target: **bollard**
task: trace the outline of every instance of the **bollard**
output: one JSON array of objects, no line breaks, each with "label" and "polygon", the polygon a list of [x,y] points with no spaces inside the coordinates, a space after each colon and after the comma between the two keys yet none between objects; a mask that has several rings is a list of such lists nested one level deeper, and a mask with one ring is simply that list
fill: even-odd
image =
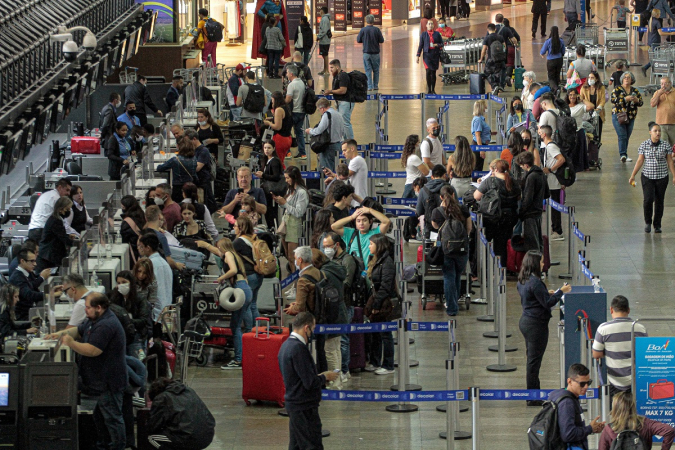
[{"label": "bollard", "polygon": [[574,207],[569,205],[567,214],[568,220],[568,231],[567,235],[568,245],[568,273],[558,275],[558,278],[563,279],[573,279],[573,271],[575,252],[575,241],[576,237],[574,233],[574,228],[576,228],[577,222],[575,222],[573,217],[574,211]]},{"label": "bollard", "polygon": [[[507,365],[505,361],[506,321],[505,314],[501,314],[499,318],[499,341],[498,364],[494,365],[487,365],[486,370],[493,372],[512,372],[518,368],[514,365]],[[505,279],[504,282],[499,284],[499,293],[500,301],[505,302],[506,296],[506,290]]]},{"label": "bollard", "polygon": [[[412,308],[412,302],[407,300],[407,294],[404,293],[403,296],[404,300],[402,302],[402,318],[408,323],[411,318],[409,318],[409,314]],[[419,366],[419,360],[414,360],[409,358],[409,348],[407,352],[408,356],[408,367],[415,367]],[[407,281],[400,281],[399,286],[400,292],[405,292],[407,285]],[[413,345],[415,341],[414,338],[407,338],[408,345]],[[398,343],[398,337],[394,339],[394,344],[397,345]],[[398,368],[398,362],[395,362],[394,366]]]},{"label": "bollard", "polygon": [[[421,386],[415,385],[411,385],[406,383],[408,375],[407,348],[408,344],[406,330],[407,322],[403,319],[398,319],[398,342],[403,344],[399,344],[399,351],[398,382],[398,386],[392,386],[391,390],[402,392],[408,391],[421,390]],[[390,412],[405,413],[418,411],[418,407],[405,401],[400,401],[396,404],[388,405],[385,409]]]},{"label": "bollard", "polygon": [[478,316],[476,320],[483,322],[490,322],[494,321],[494,309],[493,286],[492,282],[494,278],[494,260],[492,256],[493,252],[491,251],[492,247],[492,243],[490,241],[485,247],[485,254],[484,263],[486,277],[485,279],[486,283],[485,284],[487,288],[487,314],[482,316]]},{"label": "bollard", "polygon": [[600,387],[601,394],[600,392],[601,406],[601,421],[609,423],[610,415],[610,389],[609,385],[605,384]]},{"label": "bollard", "polygon": [[[398,380],[397,384],[390,387],[390,390],[395,391],[419,391],[423,388],[419,385],[409,383],[409,369],[410,365],[409,354],[409,340],[407,334],[407,320],[401,317],[398,321],[399,327],[397,331],[398,341],[397,339],[399,352],[398,357],[397,374]],[[399,412],[409,412],[407,411],[396,411]]]},{"label": "bollard", "polygon": [[480,398],[480,387],[471,387],[469,391],[472,407],[472,450],[480,450],[480,406],[479,402]]},{"label": "bollard", "polygon": [[[501,333],[499,333],[499,329],[501,326],[505,326],[506,320],[506,299],[505,288],[504,290],[504,294],[498,296],[498,300],[495,305],[496,307],[496,313],[495,328],[497,328],[497,338],[501,340]],[[499,283],[505,286],[506,280],[506,269],[502,267],[499,271]],[[501,342],[497,345],[489,346],[487,350],[494,352],[499,352],[501,347]],[[514,346],[509,346],[504,343],[504,352],[513,352],[519,350]],[[505,338],[511,337],[512,334],[504,333]]]}]

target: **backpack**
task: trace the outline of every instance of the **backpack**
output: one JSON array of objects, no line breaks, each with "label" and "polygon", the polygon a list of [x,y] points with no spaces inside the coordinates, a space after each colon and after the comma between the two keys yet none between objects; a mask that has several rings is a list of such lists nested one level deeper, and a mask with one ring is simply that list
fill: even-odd
[{"label": "backpack", "polygon": [[556,119],[556,130],[553,135],[552,138],[555,144],[560,148],[561,152],[566,159],[571,157],[575,154],[577,145],[577,124],[575,119],[561,111],[561,114],[557,114],[553,111],[549,111]]},{"label": "backpack", "polygon": [[645,446],[641,438],[637,432],[633,430],[626,430],[618,433],[617,437],[611,442],[610,450],[644,450]]},{"label": "backpack", "polygon": [[134,342],[135,337],[136,333],[136,329],[125,308],[116,304],[111,304],[110,307],[111,310],[115,315],[118,319],[124,331],[127,345]]},{"label": "backpack", "polygon": [[360,103],[364,102],[367,98],[367,83],[368,83],[366,75],[359,71],[355,70],[348,73],[350,81],[348,93],[350,94],[350,102],[356,103]]},{"label": "backpack", "polygon": [[313,283],[315,287],[315,304],[313,313],[316,318],[316,323],[323,324],[333,324],[337,323],[339,314],[339,307],[341,300],[338,289],[328,280],[322,271],[322,279],[318,281],[308,275],[301,276]]},{"label": "backpack", "polygon": [[205,23],[205,29],[207,38],[209,42],[219,42],[223,40],[223,26],[217,21],[211,18],[208,18]]},{"label": "backpack", "polygon": [[248,93],[244,102],[243,103],[243,108],[247,111],[251,113],[262,113],[264,109],[265,105],[265,93],[264,89],[261,85],[257,84],[251,84],[247,83],[244,85],[248,86]]},{"label": "backpack", "polygon": [[498,222],[501,218],[502,214],[501,205],[501,199],[498,186],[496,186],[494,180],[491,179],[489,188],[485,194],[484,193],[479,203],[479,212],[483,215],[483,219],[492,222]]},{"label": "backpack", "polygon": [[462,255],[467,254],[469,247],[468,234],[466,228],[462,222],[450,216],[448,216],[439,231],[439,238],[443,252],[446,256]]},{"label": "backpack", "polygon": [[431,215],[434,210],[441,205],[441,200],[439,192],[434,192],[432,193],[428,187],[424,185],[423,189],[427,195],[424,204],[424,215],[428,224],[431,220]]},{"label": "backpack", "polygon": [[506,62],[507,58],[503,43],[496,39],[490,45],[490,52],[491,60],[496,63]]},{"label": "backpack", "polygon": [[305,92],[303,98],[303,108],[306,114],[311,115],[315,113],[317,109],[316,107],[316,103],[318,99],[314,90],[314,89],[307,85],[305,87]]},{"label": "backpack", "polygon": [[270,276],[276,274],[277,266],[277,262],[269,247],[265,241],[256,237],[252,242],[247,238],[243,237],[243,241],[252,248],[253,260],[243,255],[239,255],[244,259],[245,259],[254,265],[254,271],[259,274],[265,276]]},{"label": "backpack", "polygon": [[541,411],[536,415],[527,431],[530,450],[563,450],[568,446],[562,442],[558,422],[558,406],[560,402],[566,398],[574,398],[572,393],[565,392],[560,398],[555,401],[545,401]]},{"label": "backpack", "polygon": [[527,172],[523,169],[519,165],[512,161],[511,165],[510,174],[512,179],[522,188],[524,189],[525,179]]},{"label": "backpack", "polygon": [[[356,306],[364,308],[370,295],[365,274],[365,265],[360,240],[358,242],[358,248],[359,254],[357,255],[351,254],[356,264],[356,268],[354,274],[354,278],[352,282],[353,306]],[[346,248],[347,253],[350,250],[353,242],[359,232],[357,229],[352,234],[352,236]]]}]

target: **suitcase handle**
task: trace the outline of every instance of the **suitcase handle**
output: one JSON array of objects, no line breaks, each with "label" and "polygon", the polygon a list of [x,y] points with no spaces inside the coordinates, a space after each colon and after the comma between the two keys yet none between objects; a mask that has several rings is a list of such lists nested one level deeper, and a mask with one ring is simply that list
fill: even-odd
[{"label": "suitcase handle", "polygon": [[[265,317],[258,317],[255,319],[256,325],[255,338],[258,339],[265,339],[269,340],[270,338],[270,319]],[[259,327],[259,322],[266,322],[268,323],[266,329],[266,337],[260,338],[259,335],[260,325]]]},{"label": "suitcase handle", "polygon": [[660,379],[654,384],[658,384],[663,381],[664,382],[668,382],[668,380],[666,379]]}]

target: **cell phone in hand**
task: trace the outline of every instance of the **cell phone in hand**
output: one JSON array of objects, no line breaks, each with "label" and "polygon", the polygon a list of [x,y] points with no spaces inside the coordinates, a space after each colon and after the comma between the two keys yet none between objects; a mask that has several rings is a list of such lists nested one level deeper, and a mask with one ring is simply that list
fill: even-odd
[{"label": "cell phone in hand", "polygon": [[243,188],[239,188],[238,191],[238,193],[244,193],[244,189]]}]

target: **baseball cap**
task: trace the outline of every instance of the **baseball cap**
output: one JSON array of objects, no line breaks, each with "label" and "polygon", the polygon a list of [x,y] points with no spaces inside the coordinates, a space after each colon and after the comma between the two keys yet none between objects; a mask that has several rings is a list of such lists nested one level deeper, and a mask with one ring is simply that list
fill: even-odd
[{"label": "baseball cap", "polygon": [[235,70],[239,71],[240,70],[244,70],[244,65],[240,63],[241,64],[238,64],[235,68]]}]

